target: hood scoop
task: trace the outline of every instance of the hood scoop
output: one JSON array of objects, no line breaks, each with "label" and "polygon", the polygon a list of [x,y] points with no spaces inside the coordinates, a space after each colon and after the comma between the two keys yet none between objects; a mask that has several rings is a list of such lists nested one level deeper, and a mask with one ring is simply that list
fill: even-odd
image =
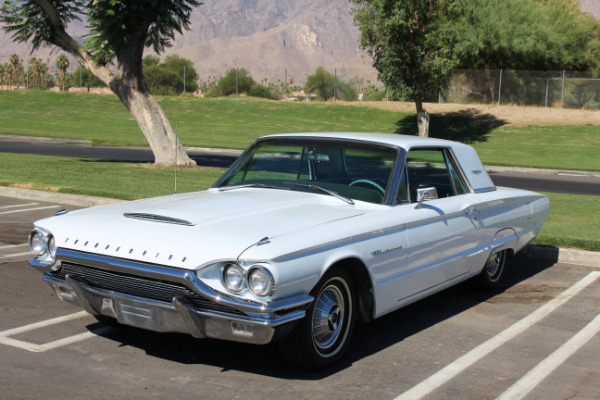
[{"label": "hood scoop", "polygon": [[124,213],[123,216],[127,218],[142,220],[163,223],[188,226],[193,226],[192,222],[182,219],[159,215],[146,213]]}]

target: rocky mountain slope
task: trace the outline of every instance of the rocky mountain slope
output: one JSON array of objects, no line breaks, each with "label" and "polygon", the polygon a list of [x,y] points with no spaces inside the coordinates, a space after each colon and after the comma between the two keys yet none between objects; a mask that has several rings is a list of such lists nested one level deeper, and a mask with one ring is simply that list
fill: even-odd
[{"label": "rocky mountain slope", "polygon": [[[376,81],[376,73],[371,66],[371,58],[360,50],[357,42],[358,32],[352,21],[350,1],[345,0],[204,0],[204,5],[195,10],[192,16],[191,31],[177,37],[173,46],[165,54],[177,54],[193,61],[196,69],[202,79],[222,76],[230,68],[246,68],[258,82],[265,78],[274,83],[293,80],[295,84],[303,84],[306,76],[312,74],[317,67],[324,67],[347,80],[357,76],[367,81]],[[7,62],[11,53],[16,53],[25,59],[29,58],[30,45],[13,44],[8,34],[0,30],[0,62]],[[600,0],[580,0],[582,9],[600,18]],[[58,50],[51,54],[49,49],[43,49],[32,55],[50,60],[51,71],[55,70],[54,63]],[[83,25],[69,27],[73,34],[80,37],[86,32]],[[72,71],[76,63],[72,58]]]}]

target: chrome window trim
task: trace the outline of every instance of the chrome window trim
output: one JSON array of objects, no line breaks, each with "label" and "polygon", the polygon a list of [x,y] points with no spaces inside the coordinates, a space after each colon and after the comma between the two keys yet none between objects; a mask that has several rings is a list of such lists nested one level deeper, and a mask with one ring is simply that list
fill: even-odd
[{"label": "chrome window trim", "polygon": [[406,155],[406,150],[399,146],[391,144],[377,142],[366,139],[360,139],[320,137],[290,136],[276,138],[270,137],[260,138],[254,141],[244,152],[217,181],[213,184],[212,188],[220,188],[222,184],[229,176],[247,154],[254,150],[257,145],[263,142],[274,141],[282,141],[294,142],[299,140],[302,141],[327,142],[338,143],[343,142],[353,144],[366,144],[382,148],[390,149],[396,151],[396,156],[389,179],[382,205],[394,205],[396,193],[401,174],[398,172],[402,170],[398,167],[403,165]]}]

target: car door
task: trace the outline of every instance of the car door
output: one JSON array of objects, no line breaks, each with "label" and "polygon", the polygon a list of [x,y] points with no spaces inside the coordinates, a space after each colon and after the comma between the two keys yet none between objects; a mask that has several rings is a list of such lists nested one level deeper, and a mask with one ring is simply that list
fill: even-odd
[{"label": "car door", "polygon": [[[477,222],[470,203],[472,197],[465,182],[449,149],[440,148],[428,149],[412,149],[407,155],[405,170],[398,196],[399,207],[410,207],[411,211],[405,213],[407,243],[408,247],[405,272],[400,293],[400,301],[408,301],[416,296],[440,289],[463,278],[469,270],[477,244]],[[438,193],[432,199],[419,202],[417,197],[419,189],[433,189]]]}]

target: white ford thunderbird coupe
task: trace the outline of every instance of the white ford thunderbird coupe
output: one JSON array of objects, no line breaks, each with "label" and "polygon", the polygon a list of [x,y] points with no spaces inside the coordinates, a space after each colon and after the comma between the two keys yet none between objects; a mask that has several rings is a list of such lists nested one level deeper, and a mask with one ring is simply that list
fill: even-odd
[{"label": "white ford thunderbird coupe", "polygon": [[259,344],[278,341],[285,359],[305,368],[326,368],[340,359],[349,345],[355,321],[370,321],[457,283],[472,278],[491,288],[501,280],[507,255],[518,251],[536,237],[549,212],[548,198],[538,193],[494,186],[473,147],[455,142],[398,135],[346,133],[304,133],[266,136],[255,141],[210,190],[135,201],[65,213],[36,222],[29,244],[35,256],[29,264],[43,272],[43,278],[63,301],[79,305],[105,323],[120,323],[159,332],[182,332],[190,335]]}]

